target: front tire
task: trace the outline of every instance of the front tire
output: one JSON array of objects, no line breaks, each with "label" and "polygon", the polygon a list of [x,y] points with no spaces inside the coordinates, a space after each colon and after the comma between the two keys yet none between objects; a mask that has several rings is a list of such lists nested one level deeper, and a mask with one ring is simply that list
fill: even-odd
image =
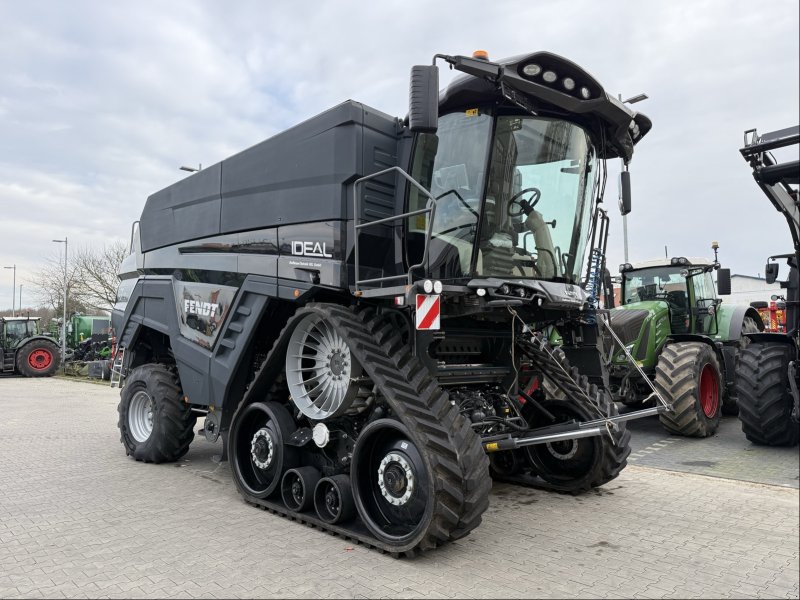
[{"label": "front tire", "polygon": [[655,387],[672,404],[673,412],[660,413],[659,418],[665,429],[671,433],[691,437],[707,437],[713,434],[718,427],[722,415],[721,406],[723,382],[717,357],[713,349],[707,344],[699,342],[680,342],[667,345],[663,348],[656,369]]},{"label": "front tire", "polygon": [[126,378],[118,408],[119,418],[118,425],[126,454],[138,461],[150,463],[172,462],[185,455],[194,436],[195,416],[188,405],[184,403],[178,377],[173,369],[161,364],[151,364],[138,367]]},{"label": "front tire", "polygon": [[47,340],[38,339],[34,339],[23,346],[17,353],[17,368],[20,373],[27,377],[48,377],[54,375],[60,365],[59,349],[54,343]]},{"label": "front tire", "polygon": [[792,348],[788,343],[754,343],[748,345],[741,353],[737,378],[737,388],[740,409],[739,416],[744,434],[749,441],[756,444],[774,446],[796,446],[800,437],[800,423],[794,422],[791,416],[793,402],[788,379],[788,369]]}]

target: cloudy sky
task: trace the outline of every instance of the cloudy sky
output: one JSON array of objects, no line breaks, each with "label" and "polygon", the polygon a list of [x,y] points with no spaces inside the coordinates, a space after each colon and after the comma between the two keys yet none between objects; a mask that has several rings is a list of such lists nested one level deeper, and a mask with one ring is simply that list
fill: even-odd
[{"label": "cloudy sky", "polygon": [[[68,236],[71,247],[127,238],[147,195],[186,175],[178,166],[210,165],[350,97],[399,117],[406,113],[409,66],[429,63],[433,53],[468,54],[479,47],[497,58],[538,50],[560,53],[588,69],[608,90],[628,97],[644,91],[651,98],[636,106],[651,117],[655,127],[640,145],[632,164],[634,211],[628,220],[631,261],[663,256],[665,244],[671,255],[709,255],[711,240],[720,241],[722,262],[736,273],[762,274],[766,255],[791,250],[788,229],[755,185],[738,151],[745,128],[767,131],[798,124],[799,89],[797,0],[560,1],[428,2],[420,0],[282,2],[146,1],[131,3],[26,0],[0,2],[0,266],[17,265],[17,284],[25,282],[47,257],[59,256],[52,239]],[[610,265],[622,262],[622,224],[618,215],[611,225]],[[10,308],[12,271],[0,269],[0,308]],[[609,184],[607,205],[616,213],[616,184]]]}]

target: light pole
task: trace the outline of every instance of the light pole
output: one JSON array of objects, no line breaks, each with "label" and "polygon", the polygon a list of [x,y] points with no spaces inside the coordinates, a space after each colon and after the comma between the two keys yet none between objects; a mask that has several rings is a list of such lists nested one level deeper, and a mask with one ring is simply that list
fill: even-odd
[{"label": "light pole", "polygon": [[21,314],[22,312],[22,292],[23,284],[20,284],[19,291],[19,303]]},{"label": "light pole", "polygon": [[[623,230],[624,252],[624,261],[626,264],[629,260],[628,247],[627,222],[627,215],[622,215],[623,223]],[[625,100],[622,100],[622,95],[618,93],[618,99],[624,104],[633,104],[648,99],[646,94],[642,93],[631,97]],[[621,165],[621,170],[625,169],[624,159],[620,157]]]},{"label": "light pole", "polygon": [[9,267],[7,266],[3,268],[8,269],[13,269],[12,297],[12,317],[15,316],[15,303],[16,287],[15,282],[16,270],[16,266],[15,264]]},{"label": "light pole", "polygon": [[62,330],[62,365],[64,365],[66,361],[66,334],[67,320],[66,322],[67,306],[68,283],[67,264],[68,238],[66,237],[62,240],[51,240],[56,243],[64,243],[65,254],[64,255],[64,285],[65,287],[64,292],[63,307]]}]

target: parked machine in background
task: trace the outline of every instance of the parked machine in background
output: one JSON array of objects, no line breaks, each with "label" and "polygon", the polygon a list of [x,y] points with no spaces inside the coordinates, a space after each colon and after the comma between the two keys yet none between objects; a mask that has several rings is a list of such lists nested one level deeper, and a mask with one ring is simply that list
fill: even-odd
[{"label": "parked machine in background", "polygon": [[0,369],[1,374],[19,374],[30,377],[43,377],[52,376],[59,367],[61,352],[52,337],[39,333],[39,317],[0,317],[0,353],[2,353],[2,365]]},{"label": "parked machine in background", "polygon": [[[785,333],[772,332],[747,335],[751,342],[742,353],[737,382],[740,409],[739,416],[744,434],[752,443],[779,446],[794,446],[800,438],[800,372],[797,367],[800,356],[800,285],[798,274],[800,263],[800,206],[798,196],[798,185],[800,181],[800,162],[797,158],[797,148],[800,143],[800,127],[794,127],[759,135],[755,129],[745,131],[744,147],[739,151],[752,168],[754,179],[773,205],[786,219],[794,247],[791,253],[770,256],[765,269],[766,280],[769,285],[779,279],[779,260],[785,260],[789,268],[787,279],[780,283],[785,291]],[[794,147],[793,159],[780,162],[772,152]]]},{"label": "parked machine in background", "polygon": [[[673,257],[620,266],[621,285],[620,306],[610,312],[611,326],[626,348],[615,348],[610,367],[611,390],[616,400],[634,407],[653,397],[649,378],[664,397],[672,403],[674,411],[659,414],[662,425],[672,433],[695,437],[707,437],[716,431],[722,414],[736,414],[738,410],[734,385],[737,355],[748,340],[744,334],[758,332],[764,327],[758,312],[750,306],[725,304],[719,297],[711,274],[718,270],[719,295],[730,294],[730,270],[720,268],[717,258],[718,245],[714,242],[715,259]],[[637,362],[631,365],[629,355]]]},{"label": "parked machine in background", "polygon": [[[619,417],[609,395],[593,383],[607,380],[593,302],[581,286],[587,255],[592,254],[593,282],[602,274],[602,259],[586,245],[597,225],[609,158],[631,159],[635,144],[650,130],[650,120],[619,102],[581,67],[552,53],[538,52],[495,63],[484,57],[436,56],[461,74],[439,95],[437,66],[412,68],[410,116],[403,121],[351,100],[150,196],[132,236],[133,253],[124,261],[113,323],[120,349],[117,358],[123,378],[118,426],[126,453],[144,462],[174,461],[187,453],[196,419],[203,416],[206,439],[223,439],[237,488],[246,501],[358,540],[397,555],[429,549],[465,535],[477,526],[488,504],[491,476],[566,492],[580,492],[606,483],[621,472],[630,450],[625,420],[655,414],[665,407]],[[547,342],[556,330],[562,345],[556,349]]]}]

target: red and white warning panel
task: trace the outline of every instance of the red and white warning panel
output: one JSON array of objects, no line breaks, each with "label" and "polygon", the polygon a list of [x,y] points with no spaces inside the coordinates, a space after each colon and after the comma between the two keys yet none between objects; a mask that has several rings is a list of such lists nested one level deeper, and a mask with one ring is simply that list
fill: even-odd
[{"label": "red and white warning panel", "polygon": [[436,330],[440,329],[440,316],[441,312],[440,305],[440,296],[436,295],[416,294],[416,330]]}]

